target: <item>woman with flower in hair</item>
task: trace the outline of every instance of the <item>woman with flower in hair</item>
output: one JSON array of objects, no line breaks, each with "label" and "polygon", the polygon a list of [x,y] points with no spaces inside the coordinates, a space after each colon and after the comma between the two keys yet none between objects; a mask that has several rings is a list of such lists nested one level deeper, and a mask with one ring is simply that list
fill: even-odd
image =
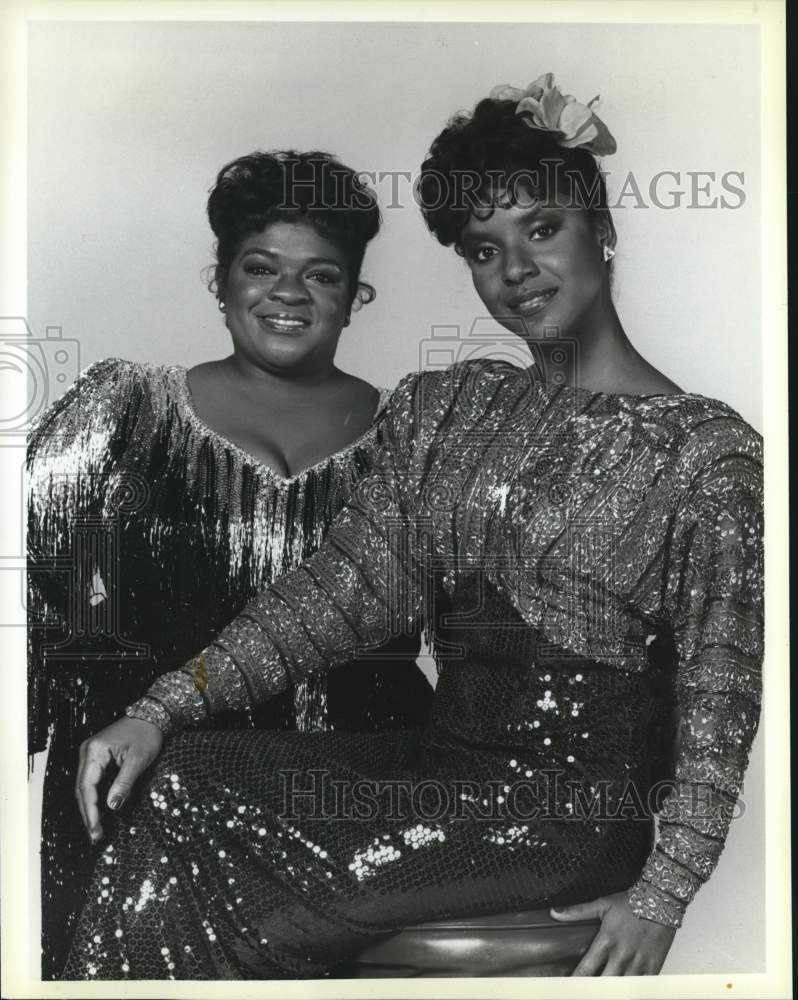
[{"label": "woman with flower in hair", "polygon": [[[433,143],[418,184],[422,210],[433,234],[464,256],[480,299],[498,321],[526,342],[541,363],[524,370],[493,362],[468,363],[405,378],[380,421],[381,461],[333,526],[325,544],[299,569],[284,575],[180,670],[159,679],[125,716],[83,746],[79,793],[88,830],[102,834],[97,785],[111,758],[121,765],[108,797],[142,794],[133,813],[103,854],[67,971],[76,978],[291,978],[323,975],[367,946],[420,921],[550,907],[564,919],[587,916],[601,920],[597,934],[573,970],[578,976],[658,973],[689,901],[714,869],[723,846],[758,719],[762,649],[761,440],[728,405],[678,388],[635,350],[613,306],[609,278],[615,235],[596,158],[615,146],[593,109],[562,96],[548,75],[523,92],[501,90],[450,122]],[[430,628],[440,671],[430,722],[420,737],[185,732],[228,709],[268,700],[292,681],[345,662],[356,648],[383,640],[419,619]],[[659,839],[653,842],[651,728],[661,665],[670,667],[678,698],[681,731],[674,777],[661,803]],[[542,349],[553,330],[573,349],[571,366],[553,368]]]}]

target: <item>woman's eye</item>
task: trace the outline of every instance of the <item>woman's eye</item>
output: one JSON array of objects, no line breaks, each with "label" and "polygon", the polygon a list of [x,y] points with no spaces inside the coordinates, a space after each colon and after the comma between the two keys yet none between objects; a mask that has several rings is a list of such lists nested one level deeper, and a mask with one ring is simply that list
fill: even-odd
[{"label": "woman's eye", "polygon": [[245,269],[246,273],[255,276],[263,276],[274,273],[268,266],[261,264],[253,264],[247,266]]},{"label": "woman's eye", "polygon": [[314,272],[308,276],[308,277],[324,285],[337,283],[337,276],[322,272]]},{"label": "woman's eye", "polygon": [[554,235],[555,231],[554,227],[547,223],[540,223],[531,230],[530,239],[546,239]]},{"label": "woman's eye", "polygon": [[480,247],[474,251],[473,256],[474,259],[479,262],[484,262],[492,258],[497,252],[495,248],[487,246],[483,247]]}]

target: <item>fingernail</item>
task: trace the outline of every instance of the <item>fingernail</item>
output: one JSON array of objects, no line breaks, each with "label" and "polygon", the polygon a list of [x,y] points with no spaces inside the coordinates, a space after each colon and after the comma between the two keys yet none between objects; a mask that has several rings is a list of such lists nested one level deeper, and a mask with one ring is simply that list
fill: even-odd
[{"label": "fingernail", "polygon": [[116,810],[122,803],[122,799],[120,795],[116,795],[109,801],[109,806],[112,810]]}]

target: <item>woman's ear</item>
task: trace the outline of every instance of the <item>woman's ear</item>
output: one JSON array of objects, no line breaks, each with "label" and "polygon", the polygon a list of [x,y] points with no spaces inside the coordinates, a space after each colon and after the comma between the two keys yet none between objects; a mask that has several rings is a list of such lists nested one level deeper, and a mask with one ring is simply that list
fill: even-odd
[{"label": "woman's ear", "polygon": [[613,250],[617,242],[617,236],[614,225],[608,212],[601,212],[594,221],[594,231],[597,242],[600,248],[608,247]]}]

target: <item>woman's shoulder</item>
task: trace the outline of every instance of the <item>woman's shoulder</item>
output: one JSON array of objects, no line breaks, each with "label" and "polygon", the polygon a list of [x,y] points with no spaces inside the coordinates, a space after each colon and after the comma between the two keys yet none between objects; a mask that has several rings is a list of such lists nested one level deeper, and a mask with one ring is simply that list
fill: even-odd
[{"label": "woman's shoulder", "polygon": [[423,398],[436,405],[443,401],[465,403],[470,406],[494,399],[498,391],[524,392],[530,384],[541,384],[534,366],[524,369],[504,361],[488,358],[459,362],[443,367],[411,372],[404,377],[393,391],[394,398],[409,397]]},{"label": "woman's shoulder", "polygon": [[731,406],[721,400],[696,394],[686,393],[651,401],[660,416],[659,425],[671,431],[671,451],[670,460],[663,471],[663,485],[681,503],[732,503],[732,496],[749,504],[761,506],[763,493],[763,443],[761,435]]},{"label": "woman's shoulder", "polygon": [[643,416],[658,417],[681,431],[680,435],[682,448],[693,447],[700,441],[705,447],[711,446],[712,452],[721,452],[728,446],[736,448],[743,442],[751,450],[761,452],[762,437],[731,405],[719,399],[696,393],[686,392],[641,398],[638,404]]},{"label": "woman's shoulder", "polygon": [[28,438],[29,457],[34,455],[50,441],[51,449],[58,442],[98,432],[109,433],[121,423],[132,424],[131,418],[140,413],[145,404],[145,399],[154,395],[150,391],[153,384],[163,378],[166,368],[114,357],[94,361],[82,370],[73,384],[41,414],[31,427]]},{"label": "woman's shoulder", "polygon": [[65,399],[83,394],[99,394],[118,391],[134,385],[141,385],[161,376],[168,371],[170,366],[156,366],[145,362],[133,361],[117,357],[110,357],[95,361],[82,370],[73,384],[61,398]]}]

